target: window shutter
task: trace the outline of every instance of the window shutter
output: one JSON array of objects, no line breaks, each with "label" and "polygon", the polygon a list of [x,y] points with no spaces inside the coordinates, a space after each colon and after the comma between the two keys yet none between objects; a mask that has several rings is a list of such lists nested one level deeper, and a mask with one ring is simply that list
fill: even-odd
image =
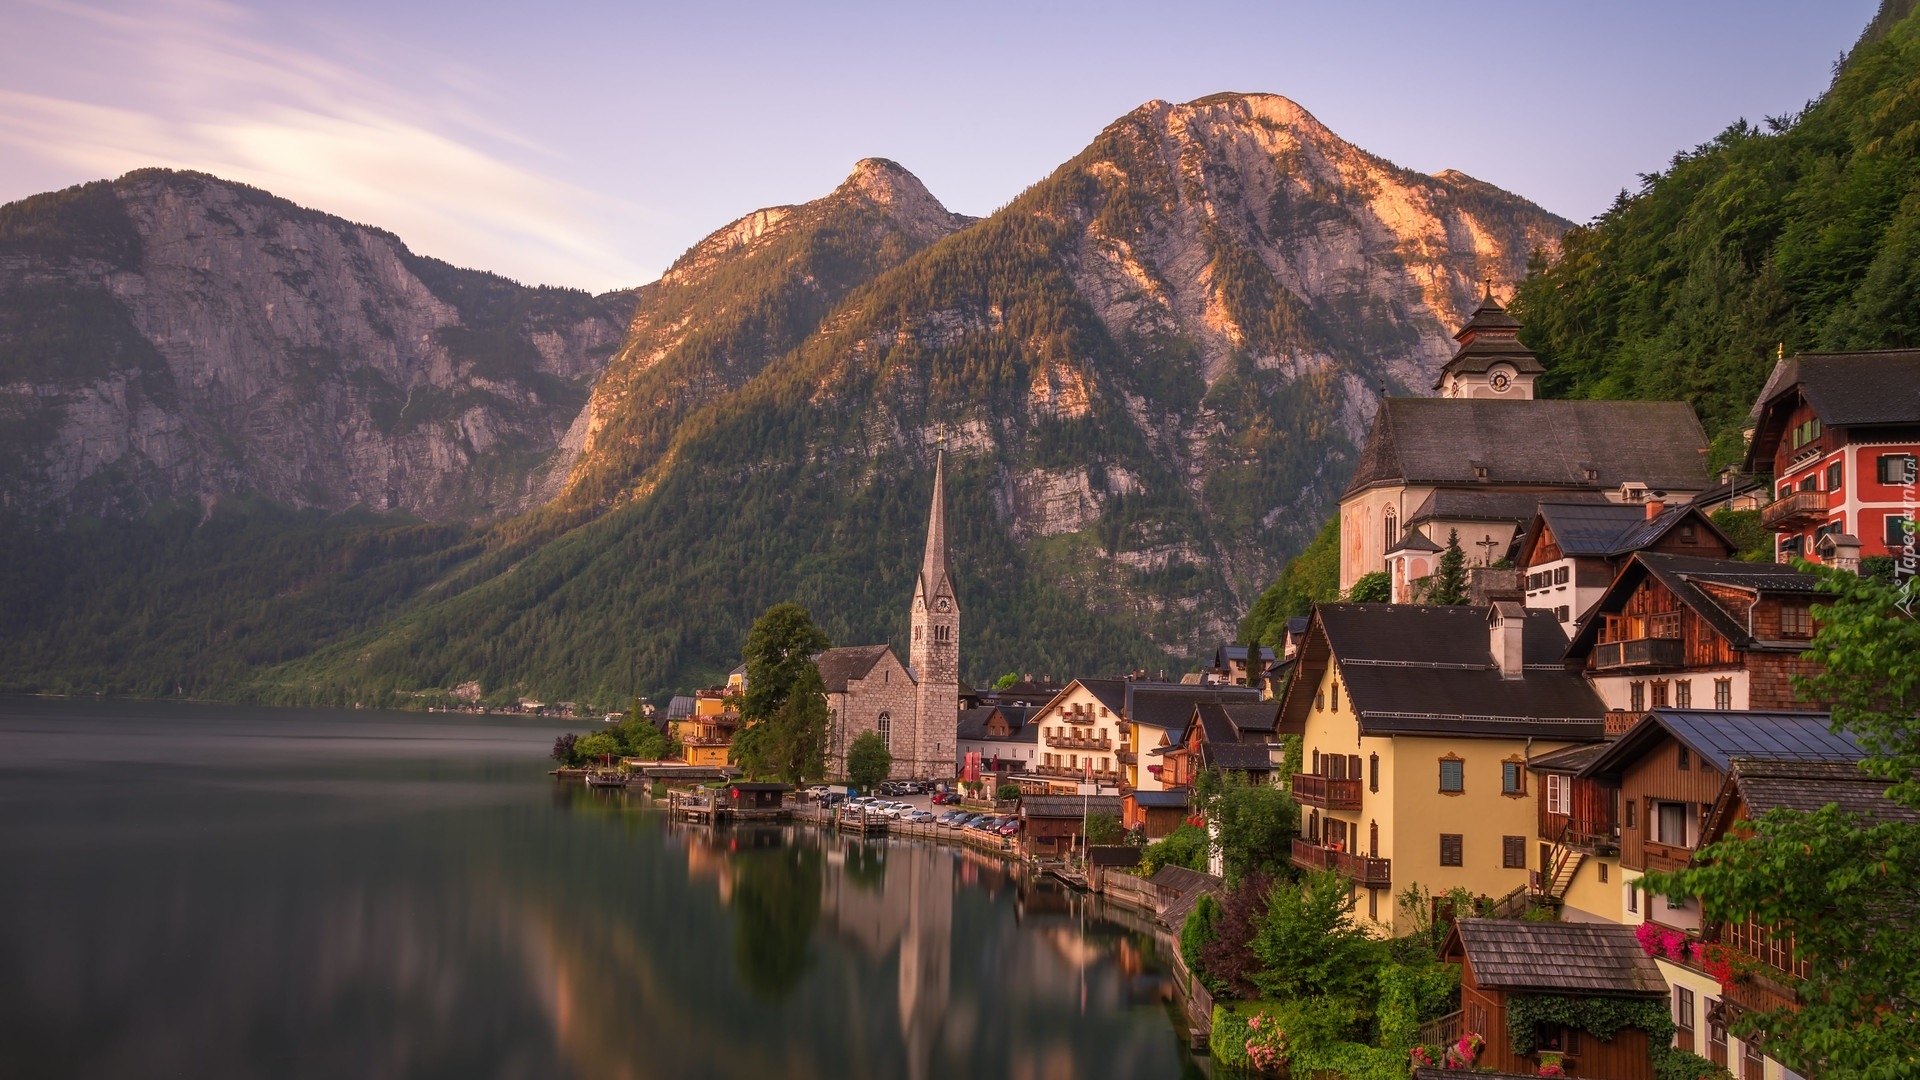
[{"label": "window shutter", "polygon": [[1461,834],[1440,834],[1440,863],[1444,866],[1463,866],[1463,843]]},{"label": "window shutter", "polygon": [[1526,869],[1526,838],[1522,836],[1503,836],[1503,868],[1512,869]]},{"label": "window shutter", "polygon": [[1348,778],[1357,782],[1362,775],[1361,768],[1361,759],[1358,754],[1348,755]]},{"label": "window shutter", "polygon": [[1369,772],[1369,787],[1371,792],[1377,793],[1379,789],[1379,757],[1377,753],[1370,755]]}]

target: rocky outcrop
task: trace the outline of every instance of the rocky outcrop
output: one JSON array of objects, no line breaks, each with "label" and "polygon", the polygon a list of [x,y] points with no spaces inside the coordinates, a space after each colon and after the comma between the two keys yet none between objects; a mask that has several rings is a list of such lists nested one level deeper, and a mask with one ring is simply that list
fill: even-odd
[{"label": "rocky outcrop", "polygon": [[253,189],[196,174],[149,170],[0,207],[0,504],[27,515],[132,514],[161,499],[250,492],[303,508],[404,510],[427,518],[484,520],[537,506],[549,473],[567,471],[573,455],[557,452],[621,334],[622,309],[579,292],[528,287],[415,255],[390,234],[307,210]]}]

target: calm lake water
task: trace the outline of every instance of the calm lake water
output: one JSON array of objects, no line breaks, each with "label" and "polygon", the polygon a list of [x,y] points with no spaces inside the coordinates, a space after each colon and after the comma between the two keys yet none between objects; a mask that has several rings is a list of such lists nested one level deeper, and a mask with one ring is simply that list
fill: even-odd
[{"label": "calm lake water", "polygon": [[1078,897],[1022,880],[994,861],[929,844],[850,842],[791,827],[717,832],[672,824],[634,795],[555,785],[543,757],[556,734],[582,725],[484,718],[0,698],[0,1074],[9,1077],[451,1077],[1034,1078],[1196,1077],[1158,995],[1164,969],[1154,940],[1086,910]]}]

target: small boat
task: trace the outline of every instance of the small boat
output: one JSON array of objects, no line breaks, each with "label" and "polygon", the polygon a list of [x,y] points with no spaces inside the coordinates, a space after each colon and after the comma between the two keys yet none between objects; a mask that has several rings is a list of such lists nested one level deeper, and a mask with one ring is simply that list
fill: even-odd
[{"label": "small boat", "polygon": [[628,783],[627,777],[622,774],[612,773],[588,773],[584,779],[588,787],[626,787]]}]

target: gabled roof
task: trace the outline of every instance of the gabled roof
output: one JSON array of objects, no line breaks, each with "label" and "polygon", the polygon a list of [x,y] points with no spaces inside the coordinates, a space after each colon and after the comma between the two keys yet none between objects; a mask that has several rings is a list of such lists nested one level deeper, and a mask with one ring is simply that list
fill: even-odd
[{"label": "gabled roof", "polygon": [[1743,470],[1748,472],[1769,470],[1785,427],[1785,418],[1803,397],[1826,427],[1899,426],[1920,425],[1920,349],[1800,354],[1777,363],[1752,412],[1755,432]]},{"label": "gabled roof", "polygon": [[1407,733],[1597,740],[1603,736],[1606,707],[1588,683],[1560,661],[1565,637],[1553,612],[1527,609],[1522,626],[1523,679],[1504,679],[1492,656],[1487,608],[1375,604],[1318,604],[1299,658],[1300,672],[1288,687],[1280,719],[1289,731],[1305,723],[1328,663],[1335,662],[1364,735]]},{"label": "gabled roof", "polygon": [[1265,744],[1228,742],[1218,743],[1210,741],[1202,745],[1202,759],[1208,766],[1230,771],[1248,771],[1261,772],[1277,769]]},{"label": "gabled roof", "polygon": [[888,644],[827,649],[814,658],[827,693],[847,693],[849,680],[864,678],[891,648]]},{"label": "gabled roof", "polygon": [[[1701,586],[1720,586],[1758,594],[1814,596],[1817,579],[1788,565],[1677,555],[1660,552],[1641,551],[1634,553],[1588,613],[1565,651],[1569,661],[1583,661],[1596,643],[1605,621],[1597,616],[1620,611],[1634,591],[1649,575],[1656,579],[1738,649],[1762,643],[1748,631],[1746,621],[1717,602]],[[1803,645],[1786,646],[1798,650]]]},{"label": "gabled roof", "polygon": [[1920,811],[1885,797],[1889,782],[1863,772],[1856,763],[1840,762],[1780,761],[1736,758],[1731,761],[1727,782],[1709,817],[1704,843],[1724,832],[1736,800],[1745,806],[1749,817],[1757,817],[1775,808],[1813,812],[1831,804],[1848,813],[1860,814],[1877,821],[1920,822]]},{"label": "gabled roof", "polygon": [[1060,795],[1054,796],[1026,795],[1021,798],[1021,810],[1025,817],[1054,819],[1071,818],[1078,819],[1084,815],[1099,814],[1109,814],[1118,817],[1122,812],[1122,797],[1115,795]]},{"label": "gabled roof", "polygon": [[1527,762],[1528,768],[1544,772],[1577,773],[1607,749],[1610,743],[1595,743],[1567,747],[1535,756]]},{"label": "gabled roof", "polygon": [[[1691,407],[1683,402],[1390,398],[1382,400],[1347,494],[1384,482],[1468,487],[1505,484],[1580,490],[1611,490],[1629,482],[1643,482],[1655,489],[1694,492],[1712,484],[1705,466],[1706,437]],[[1487,470],[1484,480],[1476,475],[1475,462]]]},{"label": "gabled roof", "polygon": [[1189,804],[1188,790],[1183,788],[1158,791],[1136,790],[1129,793],[1125,798],[1132,799],[1138,806],[1146,808],[1186,808]]},{"label": "gabled roof", "polygon": [[[1442,488],[1431,492],[1406,520],[1409,526],[1433,520],[1458,520],[1499,522],[1523,525],[1530,520],[1538,508],[1542,496],[1538,492],[1482,491]],[[1607,496],[1596,491],[1589,493],[1559,493],[1554,497],[1566,500],[1584,499],[1604,503]]]},{"label": "gabled roof", "polygon": [[1630,765],[1670,736],[1689,748],[1701,761],[1725,774],[1733,760],[1856,764],[1867,756],[1849,734],[1832,732],[1829,714],[1823,712],[1683,710],[1656,707],[1580,771],[1581,776],[1617,779]]},{"label": "gabled roof", "polygon": [[1202,702],[1258,701],[1261,693],[1257,688],[1130,681],[1125,686],[1123,715],[1128,722],[1167,729],[1182,729],[1190,719],[1195,705]]},{"label": "gabled roof", "polygon": [[[962,741],[986,741],[1019,744],[1038,743],[1040,726],[1029,722],[1032,715],[1038,712],[1038,707],[1007,705],[992,705],[960,710],[955,739]],[[987,731],[988,725],[996,711],[1004,718],[1009,728],[1008,736],[994,736]]]},{"label": "gabled roof", "polygon": [[1601,502],[1572,502],[1559,498],[1541,501],[1518,551],[1520,565],[1527,565],[1546,528],[1566,557],[1618,558],[1653,545],[1685,521],[1706,530],[1730,551],[1737,547],[1694,502],[1670,505],[1652,519],[1646,518],[1646,504]]},{"label": "gabled roof", "polygon": [[1589,994],[1664,996],[1668,988],[1656,964],[1637,943],[1634,928],[1606,923],[1543,922],[1485,918],[1459,919],[1450,932],[1446,954],[1464,954],[1477,986],[1492,989],[1584,995]]},{"label": "gabled roof", "polygon": [[1248,701],[1244,702],[1225,702],[1219,706],[1239,731],[1243,740],[1251,735],[1270,736],[1276,731],[1279,719],[1279,703],[1275,701]]},{"label": "gabled roof", "polygon": [[1126,698],[1130,682],[1124,679],[1113,678],[1109,679],[1075,679],[1059,690],[1047,701],[1043,708],[1049,708],[1071,695],[1076,688],[1084,690],[1093,697],[1116,718],[1123,715]]},{"label": "gabled roof", "polygon": [[[1221,661],[1237,661],[1243,663],[1247,660],[1249,646],[1240,644],[1226,644],[1221,646],[1216,650],[1215,659],[1216,666],[1225,668]],[[1268,646],[1260,646],[1260,659],[1271,662],[1275,657],[1274,650]]]}]

